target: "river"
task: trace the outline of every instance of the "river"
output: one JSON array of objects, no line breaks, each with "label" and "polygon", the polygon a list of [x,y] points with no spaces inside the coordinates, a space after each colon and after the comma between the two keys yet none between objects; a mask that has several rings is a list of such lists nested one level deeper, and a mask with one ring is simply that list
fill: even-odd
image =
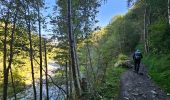
[{"label": "river", "polygon": [[[65,96],[63,92],[61,90],[60,91],[58,87],[52,84],[50,84],[48,88],[49,88],[49,94],[50,100],[64,100]],[[30,87],[29,87],[25,90],[17,94],[17,98],[20,100],[33,100],[33,89],[31,85]],[[54,74],[54,72],[59,69],[63,69],[61,67],[52,60],[49,60],[48,63],[48,74],[52,77],[54,77],[55,72]],[[46,98],[46,88],[45,79],[45,75],[43,75],[43,100],[47,99]],[[39,84],[39,79],[37,79],[36,82],[37,100],[39,100],[39,87],[40,89]],[[62,89],[65,89],[65,86],[64,85],[60,87],[64,88]],[[10,98],[12,99],[8,99],[10,100],[14,100],[14,98]]]}]

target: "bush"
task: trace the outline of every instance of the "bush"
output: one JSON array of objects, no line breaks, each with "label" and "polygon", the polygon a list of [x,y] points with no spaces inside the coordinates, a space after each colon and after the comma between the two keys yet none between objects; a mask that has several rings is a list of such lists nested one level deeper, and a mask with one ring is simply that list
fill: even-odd
[{"label": "bush", "polygon": [[122,54],[119,54],[119,55],[116,62],[114,66],[117,67],[121,66],[122,65],[127,61],[129,60],[127,56]]},{"label": "bush", "polygon": [[144,58],[144,63],[148,66],[149,72],[149,73],[152,78],[159,86],[165,90],[165,91],[170,93],[170,83],[169,85],[170,79],[170,55],[165,55],[161,54],[163,55],[149,55]]},{"label": "bush", "polygon": [[[106,81],[98,90],[98,92],[103,99],[105,100],[109,100],[113,99],[114,100],[118,99],[118,95],[120,90],[120,78],[122,74],[122,73],[126,70],[121,67],[110,67],[112,68],[108,68],[107,71],[106,77]],[[94,98],[91,100],[100,100],[95,98]]]},{"label": "bush", "polygon": [[123,54],[119,54],[118,59],[119,60],[128,60],[128,57],[127,56]]}]

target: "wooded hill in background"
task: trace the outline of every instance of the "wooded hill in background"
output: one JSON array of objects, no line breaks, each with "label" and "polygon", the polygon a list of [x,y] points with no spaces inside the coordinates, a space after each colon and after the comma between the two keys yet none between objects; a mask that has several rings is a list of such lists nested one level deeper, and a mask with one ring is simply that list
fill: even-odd
[{"label": "wooded hill in background", "polygon": [[[168,5],[168,0],[134,0],[129,0],[128,3],[130,7],[128,13],[124,15],[118,15],[113,17],[111,21],[106,27],[102,28],[99,30],[94,32],[89,39],[90,43],[90,47],[91,57],[93,64],[93,66],[96,72],[98,80],[104,80],[105,78],[101,78],[101,77],[98,73],[103,74],[104,77],[108,71],[106,70],[114,66],[120,56],[126,59],[128,58],[121,56],[121,54],[126,55],[128,55],[132,60],[132,54],[135,50],[136,49],[140,49],[144,55],[143,63],[147,65],[150,74],[154,81],[161,87],[168,92],[170,92],[170,83],[169,85],[170,77],[170,54],[169,56],[170,50],[170,28],[168,12],[168,8],[169,4]],[[84,53],[80,53],[80,62],[85,62],[86,58],[83,57],[86,55],[85,47],[79,51],[81,51],[85,52]],[[103,81],[101,81],[101,84],[103,84]],[[94,85],[99,88],[98,85]]]}]

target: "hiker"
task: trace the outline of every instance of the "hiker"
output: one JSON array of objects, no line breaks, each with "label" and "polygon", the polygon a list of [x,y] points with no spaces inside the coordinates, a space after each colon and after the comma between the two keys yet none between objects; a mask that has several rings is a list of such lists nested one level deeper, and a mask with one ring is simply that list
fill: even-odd
[{"label": "hiker", "polygon": [[143,58],[142,54],[138,48],[134,53],[133,56],[134,63],[135,65],[135,69],[134,69],[137,74],[139,71],[141,59]]}]

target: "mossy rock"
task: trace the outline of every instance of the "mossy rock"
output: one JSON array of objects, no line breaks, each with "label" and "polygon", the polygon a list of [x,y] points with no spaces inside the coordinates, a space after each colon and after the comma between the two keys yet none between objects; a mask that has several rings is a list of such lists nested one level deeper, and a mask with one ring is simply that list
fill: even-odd
[{"label": "mossy rock", "polygon": [[114,66],[116,67],[120,67],[131,68],[133,67],[133,64],[131,60],[129,60],[128,56],[122,54],[121,53],[118,57],[117,61]]}]

